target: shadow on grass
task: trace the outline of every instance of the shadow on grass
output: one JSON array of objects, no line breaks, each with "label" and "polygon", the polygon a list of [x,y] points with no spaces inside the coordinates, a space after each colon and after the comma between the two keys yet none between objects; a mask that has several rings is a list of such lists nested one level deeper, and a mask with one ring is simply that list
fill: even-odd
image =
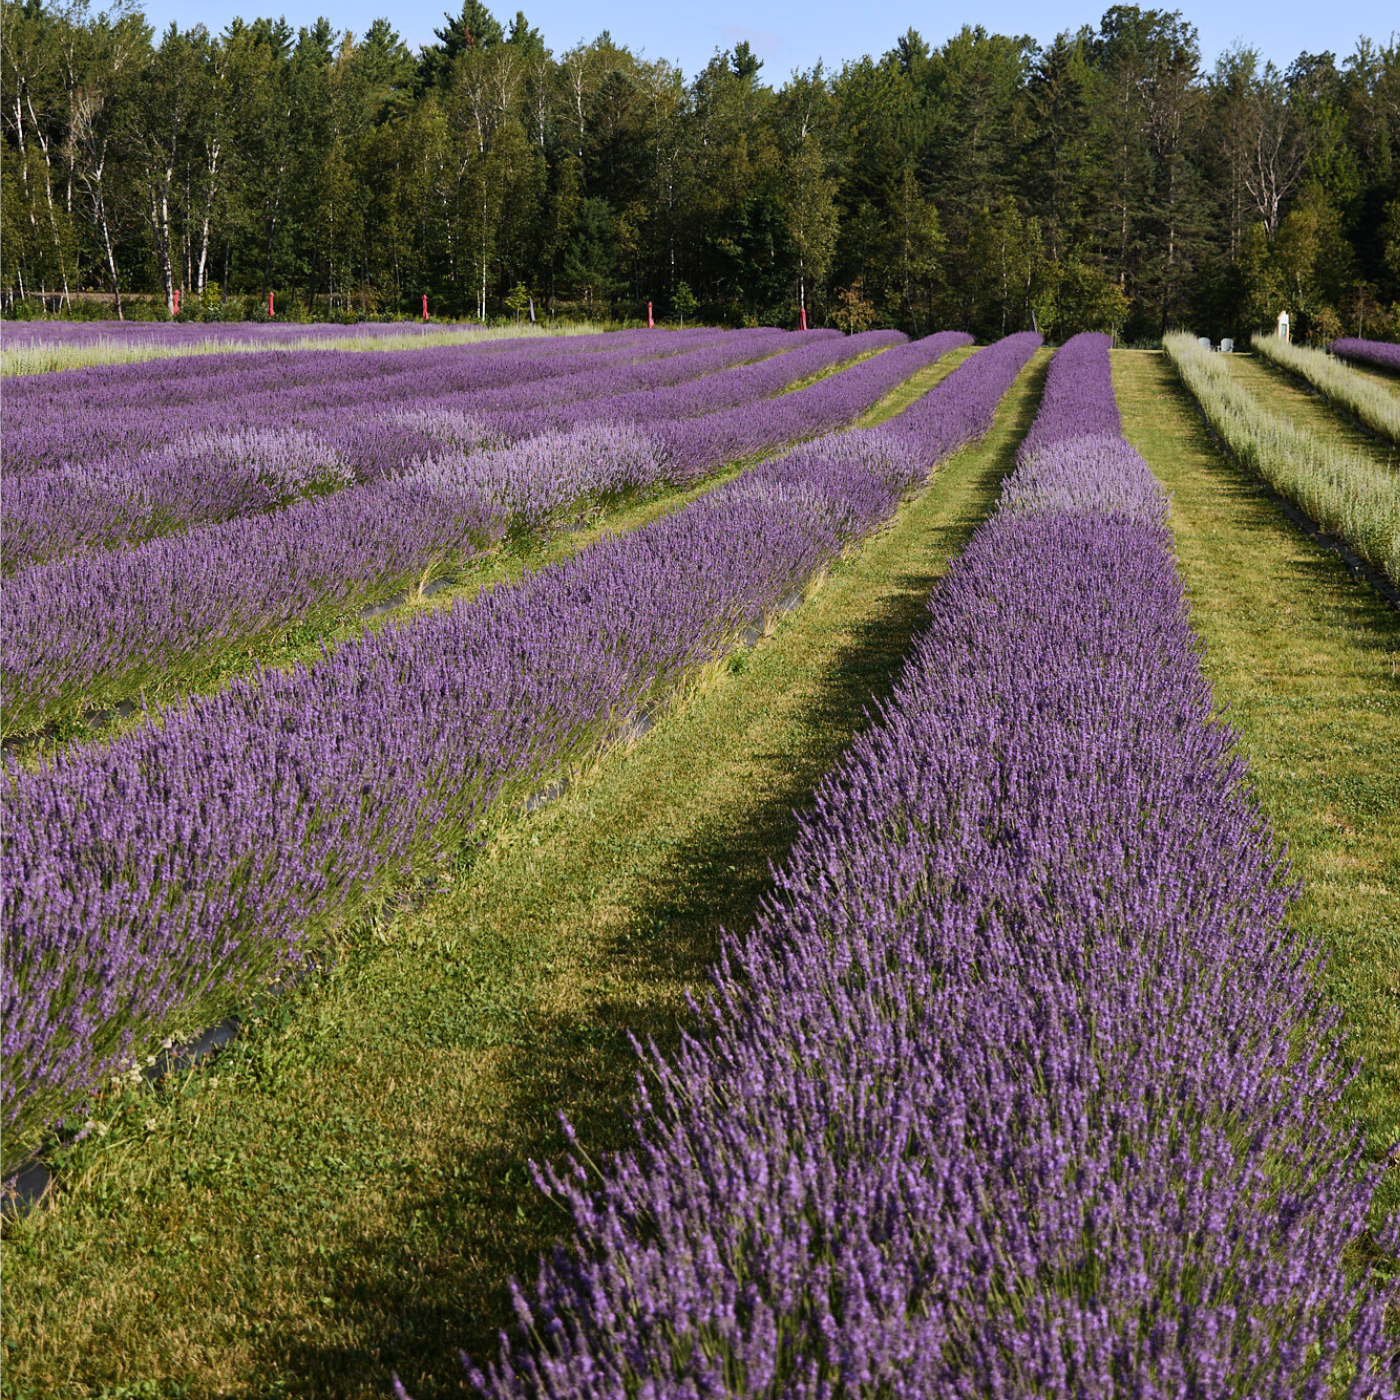
[{"label": "shadow on grass", "polygon": [[[916,566],[897,575],[898,590],[849,632],[803,718],[802,729],[819,739],[802,747],[743,755],[762,769],[764,781],[751,797],[701,824],[702,835],[672,847],[632,908],[625,930],[599,949],[599,956],[636,995],[598,995],[581,1014],[532,1013],[509,1054],[507,1130],[489,1143],[452,1144],[458,1174],[449,1190],[406,1191],[384,1240],[365,1241],[341,1259],[342,1307],[355,1316],[356,1346],[338,1350],[283,1337],[269,1340],[268,1367],[339,1394],[385,1394],[389,1368],[399,1371],[415,1400],[470,1393],[456,1351],[463,1347],[478,1364],[496,1356],[498,1331],[514,1326],[507,1280],[516,1276],[532,1294],[539,1255],[570,1233],[570,1220],[532,1186],[528,1161],[561,1160],[567,1150],[557,1114],[565,1110],[590,1158],[600,1160],[633,1144],[632,1101],[639,1065],[628,1034],[670,1053],[682,1029],[669,989],[688,983],[703,998],[724,930],[744,931],[771,885],[770,867],[784,860],[797,832],[796,812],[809,805],[815,789],[891,689],[923,621],[945,557],[957,554],[990,509],[1038,404],[1046,365],[1031,368],[1021,404],[996,429],[997,447],[953,468],[960,506],[921,538]],[[668,743],[670,724],[662,724],[646,742]]]}]

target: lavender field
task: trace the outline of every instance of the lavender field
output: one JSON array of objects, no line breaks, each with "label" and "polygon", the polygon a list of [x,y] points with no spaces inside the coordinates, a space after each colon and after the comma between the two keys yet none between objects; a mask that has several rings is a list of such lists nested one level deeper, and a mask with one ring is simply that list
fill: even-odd
[{"label": "lavender field", "polygon": [[[1169,527],[1170,496],[1126,435],[1106,335],[1079,334],[1051,354],[1030,331],[974,348],[969,334],[696,329],[341,352],[296,348],[94,366],[6,381],[0,663],[5,766],[0,1110],[6,1175],[42,1160],[53,1184],[19,1229],[22,1290],[48,1267],[42,1244],[102,1175],[153,1153],[132,1218],[203,1239],[238,1234],[264,1188],[320,1201],[251,1257],[287,1250],[275,1287],[337,1317],[338,1339],[311,1356],[250,1330],[229,1356],[330,1393],[483,1396],[1400,1396],[1396,1219],[1382,1159],[1351,1116],[1357,1057],[1317,939],[1290,919],[1299,887],[1235,730],[1223,720]],[[316,1018],[322,977],[373,989],[377,962],[427,942],[445,995],[470,997],[493,937],[470,893],[497,863],[524,862],[523,920],[553,881],[540,813],[567,808],[586,833],[606,775],[623,771],[708,689],[758,684],[768,636],[824,608],[823,582],[867,555],[990,441],[984,504],[932,578],[900,535],[918,610],[885,681],[853,667],[855,727],[800,808],[747,916],[723,930],[697,984],[675,992],[660,1041],[638,992],[631,1131],[599,1148],[568,1102],[543,1086],[504,1116],[563,1122],[559,1149],[503,1156],[521,1246],[497,1269],[495,1328],[445,1302],[469,1251],[434,1257],[433,1332],[370,1327],[368,1308],[412,1318],[421,1282],[396,1295],[380,1259],[414,1279],[421,1215],[458,1220],[451,1186],[326,1264],[342,1222],[327,1172],[385,1202],[426,1189],[385,1147],[362,1159],[347,1107],[332,1138],[304,1148],[297,1104],[363,1074],[355,1026]],[[391,1096],[430,1082],[452,1111],[393,1100],[389,1143],[436,1123],[439,1184],[462,1143],[441,1125],[493,1094],[490,1073],[444,1090],[464,1046],[499,1068],[531,1061],[553,1032],[499,988],[480,1026],[412,1022],[418,984],[373,1003]],[[219,1081],[279,1121],[272,1149],[200,1155],[200,1119],[236,1121]],[[143,1080],[159,1050],[233,1012],[246,1019],[239,1041],[209,1067]],[[173,1267],[160,1247],[124,1287],[149,1307]],[[500,564],[489,585],[420,610],[406,604]],[[571,974],[539,942],[532,973],[567,1001]],[[646,928],[661,928],[709,892],[682,885]],[[293,664],[273,662],[291,629],[326,638]],[[100,1370],[71,1347],[64,1382],[75,1396]],[[72,726],[123,704],[135,716],[108,734]],[[101,1374],[186,1383],[152,1359]],[[474,1169],[465,1200],[500,1198],[495,1176]],[[590,961],[628,963],[600,934]],[[133,1307],[109,1280],[98,1310]],[[861,620],[872,638],[894,621],[873,608]]]}]

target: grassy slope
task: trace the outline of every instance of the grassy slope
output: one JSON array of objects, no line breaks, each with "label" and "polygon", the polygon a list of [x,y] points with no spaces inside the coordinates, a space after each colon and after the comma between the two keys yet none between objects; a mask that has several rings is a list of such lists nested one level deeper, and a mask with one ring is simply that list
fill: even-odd
[{"label": "grassy slope", "polygon": [[1230,368],[1236,379],[1266,407],[1300,427],[1323,436],[1330,436],[1352,450],[1380,464],[1399,465],[1394,447],[1360,427],[1347,412],[1316,392],[1310,391],[1303,380],[1259,355],[1237,354],[1227,357]]},{"label": "grassy slope", "polygon": [[[348,945],[334,971],[290,996],[212,1068],[168,1089],[103,1105],[108,1134],[73,1148],[57,1197],[8,1231],[6,1394],[80,1395],[160,1377],[191,1388],[151,1394],[383,1396],[389,1366],[400,1368],[418,1399],[458,1392],[457,1345],[483,1350],[509,1318],[504,1277],[532,1275],[535,1255],[567,1223],[530,1186],[526,1161],[563,1150],[556,1112],[566,1109],[593,1153],[626,1144],[633,1061],[627,1031],[674,1043],[687,988],[702,987],[722,926],[742,927],[795,834],[794,817],[894,676],[935,580],[987,510],[1034,413],[1048,355],[1043,353],[1010,394],[986,443],[961,453],[889,528],[835,568],[810,601],[746,656],[747,666],[717,672],[626,756],[616,756],[550,808],[506,823],[486,853],[459,864],[451,888]],[[941,376],[940,365],[881,406],[889,413]]]},{"label": "grassy slope", "polygon": [[[1329,990],[1343,1008],[1352,1045],[1365,1064],[1347,1099],[1347,1108],[1365,1127],[1373,1156],[1400,1140],[1400,618],[1368,589],[1353,582],[1342,563],[1287,522],[1251,478],[1215,451],[1192,404],[1160,353],[1117,352],[1113,367],[1126,433],[1172,494],[1171,526],[1193,607],[1193,623],[1205,643],[1204,665],[1248,758],[1259,800],[1288,847],[1304,890],[1291,918],[1327,950]],[[1383,1203],[1400,1206],[1400,1163],[1391,1171]]]}]

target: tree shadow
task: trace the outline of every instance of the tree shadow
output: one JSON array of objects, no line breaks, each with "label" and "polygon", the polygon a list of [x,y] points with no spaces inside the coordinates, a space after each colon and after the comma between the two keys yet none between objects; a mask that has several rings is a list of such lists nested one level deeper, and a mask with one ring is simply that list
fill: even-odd
[{"label": "tree shadow", "polygon": [[[654,1041],[664,1055],[675,1049],[684,1025],[670,990],[687,983],[703,997],[724,929],[744,931],[771,885],[771,867],[785,858],[816,788],[895,685],[904,659],[925,621],[929,596],[948,558],[958,553],[989,510],[1038,406],[1046,365],[1038,362],[1015,414],[997,425],[999,444],[970,467],[963,507],[930,530],[884,603],[849,633],[806,711],[820,740],[796,752],[747,752],[765,778],[749,800],[706,818],[691,838],[673,848],[632,908],[626,928],[598,951],[628,995],[599,993],[583,1012],[533,1014],[502,1075],[510,1094],[505,1131],[485,1144],[464,1139],[443,1146],[457,1168],[451,1187],[406,1189],[382,1238],[361,1240],[340,1258],[338,1307],[354,1314],[357,1345],[335,1348],[283,1336],[268,1340],[267,1365],[333,1394],[385,1395],[389,1368],[398,1371],[415,1400],[471,1393],[456,1352],[462,1347],[478,1365],[497,1356],[499,1330],[514,1330],[508,1280],[515,1276],[532,1295],[540,1255],[571,1234],[569,1219],[533,1187],[529,1161],[562,1162],[568,1150],[557,1114],[564,1110],[593,1162],[635,1142],[631,1108],[639,1065],[630,1037]],[[645,742],[667,743],[665,722]],[[437,1222],[425,1238],[422,1221]]]}]

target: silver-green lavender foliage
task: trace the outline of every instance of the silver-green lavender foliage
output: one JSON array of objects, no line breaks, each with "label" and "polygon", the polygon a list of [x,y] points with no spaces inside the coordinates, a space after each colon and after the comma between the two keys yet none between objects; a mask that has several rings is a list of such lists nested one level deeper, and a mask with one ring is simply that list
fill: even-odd
[{"label": "silver-green lavender foliage", "polygon": [[1277,365],[1303,378],[1319,392],[1392,444],[1400,444],[1400,386],[1392,389],[1357,373],[1335,355],[1280,339],[1277,335],[1256,334],[1251,338],[1254,350]]},{"label": "silver-green lavender foliage", "polygon": [[1191,336],[1179,333],[1165,336],[1162,345],[1182,381],[1198,403],[1208,423],[1237,458],[1324,529],[1341,537],[1364,559],[1400,586],[1400,473],[1369,460],[1344,445],[1296,425],[1272,412],[1231,376],[1227,357],[1206,351]]}]

